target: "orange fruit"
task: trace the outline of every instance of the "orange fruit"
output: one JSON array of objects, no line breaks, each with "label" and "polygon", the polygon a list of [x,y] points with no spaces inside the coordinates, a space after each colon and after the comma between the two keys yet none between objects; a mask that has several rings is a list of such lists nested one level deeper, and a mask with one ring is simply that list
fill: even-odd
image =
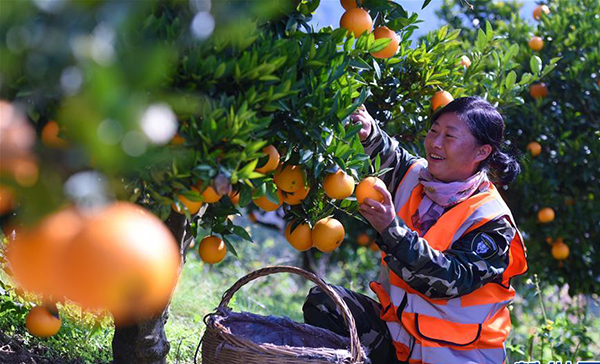
[{"label": "orange fruit", "polygon": [[42,128],[41,139],[43,144],[48,147],[53,148],[66,148],[68,144],[66,140],[63,139],[58,136],[59,132],[59,124],[55,121],[50,121]]},{"label": "orange fruit", "polygon": [[471,61],[468,56],[464,55],[462,55],[460,61],[460,65],[466,68],[467,68],[471,65]]},{"label": "orange fruit", "polygon": [[[178,198],[185,207],[186,207],[190,214],[196,214],[199,210],[203,203],[204,202],[198,201],[192,201],[186,198],[185,196],[181,195],[177,195]],[[177,206],[174,201],[171,206],[172,206],[173,210],[181,214],[185,213],[180,209]],[[199,193],[199,189],[193,186],[192,185],[191,190]]]},{"label": "orange fruit", "polygon": [[6,249],[7,257],[16,279],[20,286],[29,291],[52,296],[56,298],[61,297],[64,293],[60,273],[63,262],[64,252],[76,236],[81,232],[85,225],[85,220],[75,208],[67,208],[48,215],[33,228],[17,230],[15,240],[10,241]]},{"label": "orange fruit", "polygon": [[384,188],[386,188],[385,184],[379,178],[375,177],[367,177],[360,182],[356,188],[356,195],[357,201],[361,204],[363,203],[365,198],[370,198],[379,202],[383,204],[383,196],[381,193],[374,189],[374,185],[376,184]]},{"label": "orange fruit", "polygon": [[[358,7],[357,2],[356,0],[340,0],[340,2],[342,6],[345,10],[347,10]],[[362,3],[362,0],[359,0],[360,3]]]},{"label": "orange fruit", "polygon": [[548,207],[541,209],[538,213],[538,220],[542,223],[548,223],[554,220],[555,218],[555,213],[553,209],[549,207]]},{"label": "orange fruit", "polygon": [[375,242],[371,242],[369,245],[369,249],[374,252],[378,252],[380,250],[378,246]]},{"label": "orange fruit", "polygon": [[275,174],[273,179],[278,188],[283,191],[291,193],[296,191],[304,185],[303,172],[301,167],[296,165],[287,165],[285,166],[280,166],[277,170]]},{"label": "orange fruit", "polygon": [[281,207],[283,203],[285,198],[281,190],[278,189],[276,193],[277,193],[279,204],[276,204],[272,202],[268,199],[266,195],[263,196],[252,200],[259,207],[265,211],[274,211]]},{"label": "orange fruit", "polygon": [[361,233],[357,238],[357,243],[362,246],[366,246],[370,244],[371,242],[371,237],[367,234],[365,233]]},{"label": "orange fruit", "polygon": [[175,134],[171,140],[170,143],[172,145],[183,145],[185,142],[185,138],[184,138],[180,135],[179,134]]},{"label": "orange fruit", "polygon": [[204,202],[209,203],[215,203],[219,201],[221,199],[222,195],[218,194],[215,189],[211,186],[207,186],[204,190],[201,195],[204,197]]},{"label": "orange fruit", "polygon": [[59,330],[61,326],[61,320],[57,312],[50,312],[45,306],[36,306],[31,309],[27,315],[25,323],[27,329],[32,335],[45,338],[55,335]]},{"label": "orange fruit", "polygon": [[542,38],[538,36],[534,36],[529,40],[528,44],[531,50],[532,49],[534,51],[539,51],[543,48],[544,42]]},{"label": "orange fruit", "polygon": [[224,242],[219,238],[215,236],[211,235],[202,239],[199,245],[198,250],[200,257],[203,262],[210,264],[215,264],[221,262],[225,258],[227,250]]},{"label": "orange fruit", "polygon": [[0,185],[0,216],[13,210],[15,206],[15,201],[14,194],[13,190],[9,187],[4,186]]},{"label": "orange fruit", "polygon": [[542,99],[548,96],[548,90],[545,84],[543,83],[537,83],[530,86],[530,95],[535,99]]},{"label": "orange fruit", "polygon": [[546,15],[550,14],[550,10],[548,6],[546,5],[539,5],[534,9],[533,14],[533,18],[536,20],[540,20],[543,12]]},{"label": "orange fruit", "polygon": [[248,220],[254,223],[258,222],[257,221],[256,215],[252,212],[248,215]]},{"label": "orange fruit", "polygon": [[332,199],[337,199],[341,200],[351,196],[354,191],[355,187],[355,182],[353,177],[347,174],[341,169],[326,176],[323,182],[323,188],[326,195]]},{"label": "orange fruit", "polygon": [[24,158],[22,159],[15,160],[11,167],[14,177],[15,181],[20,185],[26,187],[30,187],[34,185],[37,181],[39,176],[39,168],[37,163],[34,159],[30,158]]},{"label": "orange fruit", "polygon": [[261,167],[255,169],[255,171],[261,173],[265,174],[274,170],[278,167],[280,159],[280,155],[276,148],[272,145],[263,148],[262,150],[268,158],[267,162]]},{"label": "orange fruit", "polygon": [[395,55],[399,47],[399,39],[396,33],[385,26],[381,26],[376,28],[373,33],[376,40],[382,38],[386,38],[391,39],[390,43],[383,49],[377,52],[371,53],[373,57],[381,59],[386,59],[391,57]]},{"label": "orange fruit", "polygon": [[568,246],[563,242],[557,242],[552,246],[551,251],[551,253],[553,257],[557,260],[561,261],[567,259],[570,254],[570,250]]},{"label": "orange fruit", "polygon": [[331,252],[342,244],[345,234],[345,230],[342,224],[337,220],[330,217],[319,220],[313,227],[311,235],[313,245],[319,250],[326,253]]},{"label": "orange fruit", "polygon": [[545,238],[546,243],[550,245],[554,244],[554,242],[552,238],[553,237],[546,237],[546,240]]},{"label": "orange fruit", "polygon": [[311,229],[309,225],[304,223],[297,225],[295,229],[291,233],[291,228],[294,222],[290,222],[286,228],[285,233],[286,240],[290,243],[290,245],[299,251],[304,251],[308,250],[313,246],[311,234],[312,233]]},{"label": "orange fruit", "polygon": [[356,38],[366,32],[370,32],[373,26],[373,22],[371,17],[368,12],[363,9],[357,7],[348,9],[342,16],[340,20],[340,27],[344,28],[353,33]]},{"label": "orange fruit", "polygon": [[446,106],[449,103],[454,100],[452,95],[449,92],[441,90],[443,91],[437,91],[434,95],[432,99],[432,107],[435,112],[438,108]]},{"label": "orange fruit", "polygon": [[65,249],[63,256],[62,281],[69,298],[87,308],[103,308],[111,312],[117,322],[121,323],[146,318],[161,312],[167,305],[177,281],[180,264],[179,248],[172,234],[163,222],[151,213],[139,206],[128,202],[116,202],[90,215],[83,229]]},{"label": "orange fruit", "polygon": [[240,196],[240,192],[238,191],[231,191],[228,195],[233,205],[237,205],[239,204]]},{"label": "orange fruit", "polygon": [[528,144],[526,148],[531,154],[534,158],[535,157],[541,154],[542,148],[542,146],[537,142],[533,141]]},{"label": "orange fruit", "polygon": [[294,192],[286,195],[283,201],[289,205],[297,205],[301,203],[301,201],[305,199],[308,194],[310,190],[310,187],[306,186],[302,186],[301,188]]}]

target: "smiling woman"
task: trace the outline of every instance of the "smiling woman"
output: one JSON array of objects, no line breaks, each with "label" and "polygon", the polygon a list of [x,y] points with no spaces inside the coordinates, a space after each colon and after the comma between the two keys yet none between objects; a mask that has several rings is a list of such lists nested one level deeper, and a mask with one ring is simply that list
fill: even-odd
[{"label": "smiling woman", "polygon": [[[499,112],[485,100],[475,97],[464,97],[453,101],[432,116],[432,126],[425,139],[426,158],[412,156],[382,130],[363,106],[351,118],[364,126],[359,134],[365,150],[373,159],[379,154],[382,168],[392,169],[381,177],[386,186],[377,189],[383,196],[383,202],[367,198],[360,204],[360,212],[380,234],[377,244],[383,253],[384,264],[379,281],[371,283],[371,289],[378,295],[379,303],[342,287],[336,288],[344,299],[351,302],[355,316],[366,317],[357,324],[361,340],[369,348],[371,363],[460,363],[471,362],[502,363],[506,358],[503,344],[510,330],[510,321],[507,307],[515,293],[509,282],[512,277],[523,274],[527,269],[524,245],[511,213],[490,179],[497,179],[503,184],[510,183],[520,171],[519,163],[501,150],[504,136],[504,121]],[[340,332],[345,329],[334,323],[343,321],[319,289],[312,289],[303,308],[306,322]]]}]

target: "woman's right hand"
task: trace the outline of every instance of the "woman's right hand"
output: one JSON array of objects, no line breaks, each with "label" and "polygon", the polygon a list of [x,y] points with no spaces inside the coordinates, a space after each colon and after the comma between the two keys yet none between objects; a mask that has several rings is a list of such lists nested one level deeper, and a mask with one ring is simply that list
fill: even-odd
[{"label": "woman's right hand", "polygon": [[367,139],[371,132],[374,126],[374,120],[371,116],[366,109],[364,105],[360,105],[356,110],[350,117],[354,125],[361,123],[362,127],[358,133],[360,140],[363,141]]}]

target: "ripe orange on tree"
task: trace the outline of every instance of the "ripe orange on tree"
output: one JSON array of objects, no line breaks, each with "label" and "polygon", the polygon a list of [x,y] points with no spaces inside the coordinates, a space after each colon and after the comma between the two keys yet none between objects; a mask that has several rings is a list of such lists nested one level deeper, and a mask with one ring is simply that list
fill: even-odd
[{"label": "ripe orange on tree", "polygon": [[50,121],[42,128],[41,139],[43,144],[48,147],[53,148],[66,148],[68,145],[67,141],[63,139],[58,136],[59,132],[59,124],[55,121]]},{"label": "ripe orange on tree", "polygon": [[374,252],[378,252],[380,250],[378,246],[375,242],[371,242],[369,245],[369,249]]},{"label": "ripe orange on tree", "polygon": [[466,68],[470,67],[471,63],[471,61],[468,56],[464,55],[462,55],[460,61],[460,65]]},{"label": "ripe orange on tree", "polygon": [[175,134],[171,140],[170,143],[172,145],[182,145],[185,143],[185,139],[180,135],[179,134]]},{"label": "ripe orange on tree", "polygon": [[207,186],[204,190],[201,195],[203,196],[204,200],[203,202],[210,203],[215,203],[219,201],[222,197],[215,189],[215,188],[211,186]]},{"label": "ripe orange on tree", "polygon": [[529,40],[528,44],[531,50],[532,49],[534,51],[539,51],[543,48],[544,42],[542,38],[538,36],[534,36]]},{"label": "ripe orange on tree", "polygon": [[[357,2],[357,0],[340,0],[340,2],[342,6],[345,10],[347,10],[358,7]],[[358,2],[362,4],[362,0],[358,0],[360,1]]]},{"label": "ripe orange on tree", "polygon": [[172,234],[161,220],[140,206],[127,202],[115,202],[89,216],[82,230],[64,250],[61,274],[67,297],[87,308],[104,308],[111,312],[118,323],[148,317],[162,311],[167,304],[177,281],[180,264],[179,248]]},{"label": "ripe orange on tree", "polygon": [[378,185],[384,188],[386,188],[385,184],[379,178],[375,177],[367,177],[360,182],[356,188],[356,197],[358,202],[362,204],[365,198],[370,198],[383,203],[383,196],[381,193],[374,189],[374,185]]},{"label": "ripe orange on tree", "polygon": [[342,224],[336,219],[329,217],[319,220],[313,227],[311,235],[313,245],[319,250],[326,253],[331,252],[342,244],[345,234],[345,230]]},{"label": "ripe orange on tree", "polygon": [[542,146],[537,142],[533,141],[528,144],[526,148],[530,153],[533,157],[535,157],[541,154],[542,148]]},{"label": "ripe orange on tree", "polygon": [[538,220],[542,223],[548,223],[554,220],[555,218],[555,213],[553,209],[549,207],[545,207],[538,212]]},{"label": "ripe orange on tree", "polygon": [[399,47],[399,39],[396,33],[385,26],[381,26],[376,28],[373,33],[376,40],[383,38],[387,38],[391,40],[389,44],[383,49],[377,52],[371,53],[373,57],[381,59],[386,59],[391,57],[395,55]]},{"label": "ripe orange on tree", "polygon": [[292,193],[289,193],[285,195],[284,202],[289,205],[297,205],[301,203],[301,201],[305,199],[308,194],[310,190],[310,186],[303,186],[296,191]]},{"label": "ripe orange on tree", "polygon": [[303,170],[300,166],[294,165],[286,165],[278,167],[273,179],[278,188],[286,192],[291,193],[296,191],[301,188],[304,184]]},{"label": "ripe orange on tree", "polygon": [[64,289],[60,275],[60,270],[64,263],[64,253],[85,226],[86,221],[75,208],[65,208],[49,215],[32,228],[28,229],[18,229],[15,240],[11,240],[6,249],[6,255],[18,284],[25,290],[58,298],[64,296]]},{"label": "ripe orange on tree", "polygon": [[362,246],[366,246],[370,244],[372,240],[370,236],[369,235],[365,233],[361,233],[357,238],[357,243]]},{"label": "ripe orange on tree", "polygon": [[454,100],[452,95],[447,91],[441,90],[442,91],[437,91],[434,95],[432,99],[432,107],[435,112],[438,108],[446,106],[449,103]]},{"label": "ripe orange on tree", "polygon": [[15,205],[14,193],[11,188],[6,186],[0,185],[0,215],[2,215],[13,210]]},{"label": "ripe orange on tree", "polygon": [[539,5],[534,9],[533,14],[533,18],[536,20],[540,20],[542,15],[542,13],[546,15],[550,14],[550,10],[548,6],[546,5]]},{"label": "ripe orange on tree", "polygon": [[61,320],[57,310],[47,308],[43,306],[36,306],[31,309],[27,315],[25,323],[27,329],[32,335],[43,338],[55,335],[59,330],[61,326]]},{"label": "ripe orange on tree", "polygon": [[201,259],[206,263],[211,264],[215,264],[221,262],[225,258],[227,250],[225,243],[221,239],[216,236],[210,235],[202,239],[199,245],[198,250]]},{"label": "ripe orange on tree", "polygon": [[[178,194],[177,196],[181,203],[186,207],[190,214],[196,214],[199,210],[203,203],[204,202],[198,201],[192,201],[186,198],[185,196]],[[173,210],[181,214],[184,214],[184,210],[183,212],[174,202],[171,206],[172,206]],[[199,193],[199,189],[193,186],[192,185],[191,190]]]},{"label": "ripe orange on tree", "polygon": [[228,195],[233,205],[237,205],[239,204],[240,196],[240,192],[238,191],[231,191]]},{"label": "ripe orange on tree", "polygon": [[537,83],[530,86],[530,95],[535,99],[542,99],[548,96],[548,90],[545,84],[543,83]]},{"label": "ripe orange on tree", "polygon": [[277,204],[274,203],[268,199],[266,195],[260,197],[252,200],[259,207],[265,211],[274,211],[281,207],[283,203],[285,198],[281,190],[278,189],[276,192],[278,199],[279,203]]},{"label": "ripe orange on tree", "polygon": [[313,246],[312,237],[311,238],[312,233],[311,229],[309,225],[305,223],[301,223],[297,225],[295,229],[291,232],[292,225],[295,223],[291,222],[286,226],[285,235],[286,239],[293,247],[299,251],[304,251],[308,250]]},{"label": "ripe orange on tree", "polygon": [[563,242],[559,242],[557,241],[556,243],[552,245],[551,252],[552,256],[557,260],[561,261],[567,259],[570,254],[570,250],[568,246],[568,245]]},{"label": "ripe orange on tree", "polygon": [[339,170],[326,176],[323,182],[323,186],[325,194],[329,197],[333,199],[344,199],[352,195],[354,191],[355,187],[355,182],[353,177],[345,173],[343,170],[339,169]]},{"label": "ripe orange on tree", "polygon": [[255,171],[261,173],[265,174],[274,170],[278,167],[280,159],[280,155],[276,148],[272,145],[263,148],[262,150],[268,158],[265,164],[260,167],[255,169]]},{"label": "ripe orange on tree", "polygon": [[370,32],[373,26],[373,22],[371,17],[368,12],[361,8],[356,7],[347,10],[342,16],[340,20],[340,27],[344,28],[353,33],[356,38],[366,32]]}]

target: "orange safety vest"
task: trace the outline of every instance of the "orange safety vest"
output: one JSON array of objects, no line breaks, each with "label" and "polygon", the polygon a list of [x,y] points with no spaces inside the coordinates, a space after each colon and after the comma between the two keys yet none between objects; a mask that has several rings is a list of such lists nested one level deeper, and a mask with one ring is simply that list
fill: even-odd
[{"label": "orange safety vest", "polygon": [[[502,276],[502,284],[488,283],[467,295],[450,299],[431,299],[413,289],[400,277],[390,270],[383,261],[382,278],[377,282],[371,282],[371,288],[377,295],[382,305],[381,318],[386,322],[392,336],[398,359],[412,363],[445,364],[465,364],[469,363],[488,364],[504,363],[505,357],[504,343],[510,331],[510,318],[507,306],[514,297],[515,291],[510,285],[510,279],[527,271],[525,248],[518,229],[509,247],[509,264]],[[474,195],[445,212],[423,237],[435,249],[441,251],[448,250],[457,239],[490,221],[506,217],[516,229],[512,214],[495,187],[491,185],[489,190]],[[419,232],[413,225],[411,217],[415,214],[423,198],[423,188],[418,179],[419,171],[428,165],[423,158],[412,165],[403,178],[394,196],[394,203],[399,217],[413,230]],[[412,275],[406,269],[401,275]]]}]

